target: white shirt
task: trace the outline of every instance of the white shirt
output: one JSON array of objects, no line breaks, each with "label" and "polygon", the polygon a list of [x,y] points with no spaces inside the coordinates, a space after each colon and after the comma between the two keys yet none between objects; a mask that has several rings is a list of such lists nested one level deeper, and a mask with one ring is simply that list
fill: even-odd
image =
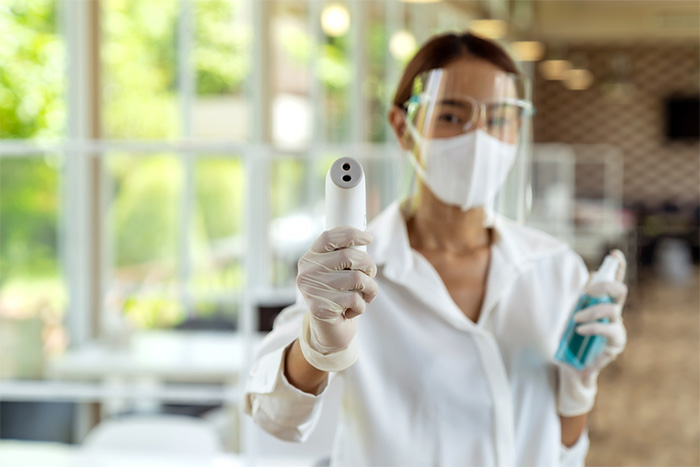
[{"label": "white shirt", "polygon": [[[345,370],[328,376],[344,378],[343,398],[331,459],[331,465],[363,466],[367,465],[536,466],[583,465],[588,448],[587,431],[570,449],[562,446],[560,421],[557,411],[557,367],[552,359],[574,304],[584,287],[589,274],[581,258],[569,246],[545,234],[497,216],[495,220],[495,241],[492,245],[485,297],[476,324],[457,307],[437,272],[421,254],[411,248],[398,200],[381,213],[368,227],[374,238],[367,251],[377,264],[378,295],[360,318],[356,337],[360,353],[356,364]],[[328,382],[324,383],[316,396],[294,388],[284,376],[282,363],[287,346],[297,338],[306,306],[300,295],[296,304],[284,309],[261,345],[246,387],[245,409],[263,429],[284,440],[305,441],[317,421]]]}]

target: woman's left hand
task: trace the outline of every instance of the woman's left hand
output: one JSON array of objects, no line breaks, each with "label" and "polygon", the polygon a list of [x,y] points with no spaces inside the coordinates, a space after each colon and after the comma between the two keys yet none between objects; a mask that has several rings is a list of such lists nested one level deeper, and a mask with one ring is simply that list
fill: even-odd
[{"label": "woman's left hand", "polygon": [[[582,370],[577,370],[567,365],[560,365],[559,414],[567,416],[574,416],[589,412],[592,409],[597,391],[597,378],[601,370],[611,362],[624,350],[627,340],[627,334],[622,317],[622,311],[627,295],[628,288],[623,282],[626,270],[626,261],[623,253],[619,250],[613,250],[610,254],[618,258],[620,262],[616,275],[615,281],[590,284],[585,288],[585,293],[592,296],[600,296],[609,295],[614,303],[599,304],[580,311],[573,318],[578,323],[586,323],[578,325],[575,332],[582,335],[600,335],[606,337],[606,343],[599,356],[590,364]],[[609,322],[596,321],[602,318],[608,318]]]},{"label": "woman's left hand", "polygon": [[[575,314],[574,321],[580,323],[576,328],[576,332],[581,335],[598,335],[606,337],[606,343],[600,355],[588,366],[582,372],[582,376],[589,377],[601,370],[611,362],[624,350],[627,340],[627,334],[622,317],[622,310],[626,300],[628,289],[623,280],[626,267],[625,256],[618,250],[614,250],[611,254],[619,258],[620,262],[615,281],[605,282],[589,285],[585,288],[585,293],[591,296],[603,296],[608,295],[613,299],[612,303],[594,305]],[[607,318],[609,322],[597,321],[603,318]]]}]

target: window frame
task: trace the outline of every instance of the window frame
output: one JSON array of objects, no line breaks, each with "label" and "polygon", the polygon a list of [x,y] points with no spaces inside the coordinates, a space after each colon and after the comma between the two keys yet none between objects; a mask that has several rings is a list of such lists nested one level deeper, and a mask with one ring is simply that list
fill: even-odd
[{"label": "window frame", "polygon": [[[180,207],[182,214],[178,228],[178,279],[181,284],[179,298],[192,317],[190,281],[193,271],[190,228],[195,202],[195,166],[198,158],[207,155],[218,157],[241,157],[248,181],[245,195],[244,234],[248,247],[242,259],[247,282],[242,292],[216,296],[226,301],[239,300],[239,332],[251,335],[257,328],[255,306],[268,295],[294,300],[294,287],[282,291],[270,285],[266,272],[270,265],[269,247],[264,240],[269,222],[267,183],[269,179],[269,164],[279,153],[296,154],[295,158],[317,160],[325,153],[336,152],[362,157],[365,153],[394,162],[398,152],[391,143],[321,143],[319,113],[324,95],[318,79],[311,79],[312,122],[311,142],[304,152],[280,150],[264,142],[270,140],[270,94],[265,84],[270,82],[266,59],[255,59],[246,86],[251,112],[251,141],[247,143],[229,141],[201,142],[192,139],[192,112],[196,98],[196,69],[192,66],[194,35],[194,0],[177,0],[181,11],[177,26],[177,74],[181,137],[178,141],[148,140],[110,140],[102,137],[101,120],[101,64],[100,59],[102,2],[81,2],[55,0],[59,7],[59,30],[65,39],[67,81],[66,100],[67,114],[66,135],[62,141],[20,140],[0,139],[0,155],[32,157],[43,154],[58,154],[64,158],[61,222],[61,262],[65,273],[69,299],[67,321],[72,345],[80,345],[100,335],[104,311],[103,300],[108,290],[112,265],[112,238],[107,215],[109,204],[110,180],[105,170],[103,158],[116,151],[145,154],[168,151],[178,157],[183,168],[184,178]],[[252,56],[260,57],[269,52],[269,3],[255,0],[239,0],[244,19],[252,25]],[[361,2],[348,2],[348,7],[355,26],[350,30],[350,59],[359,73],[367,67],[363,58],[368,7]],[[356,78],[349,87],[348,98],[354,105],[350,106],[350,141],[365,141],[363,126],[365,105],[362,96],[362,81]],[[324,40],[320,22],[322,4],[314,0],[299,0],[306,5],[312,41],[312,73],[318,69],[318,47]],[[387,26],[387,36],[401,28],[409,8],[399,2],[385,2],[384,22]],[[387,53],[386,72],[388,79],[397,82],[400,69]],[[388,184],[382,194],[395,192],[398,182],[388,176],[383,178]],[[311,197],[323,196],[312,189]],[[308,164],[310,177],[314,164]]]}]

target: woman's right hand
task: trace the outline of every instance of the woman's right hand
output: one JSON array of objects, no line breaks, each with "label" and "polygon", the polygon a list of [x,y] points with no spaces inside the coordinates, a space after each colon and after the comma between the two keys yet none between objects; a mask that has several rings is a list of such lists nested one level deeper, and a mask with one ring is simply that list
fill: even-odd
[{"label": "woman's right hand", "polygon": [[365,303],[370,303],[376,296],[379,287],[373,279],[377,271],[375,263],[367,253],[350,247],[370,244],[373,238],[369,233],[347,226],[342,226],[323,232],[298,262],[298,273],[296,283],[309,309],[309,325],[308,343],[316,351],[325,355],[347,349],[352,341],[357,329],[357,317],[365,311]]}]

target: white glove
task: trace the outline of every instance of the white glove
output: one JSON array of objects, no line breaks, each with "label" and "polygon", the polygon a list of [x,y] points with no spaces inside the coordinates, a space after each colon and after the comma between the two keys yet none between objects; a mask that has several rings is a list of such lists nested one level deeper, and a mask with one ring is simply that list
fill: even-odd
[{"label": "white glove", "polygon": [[354,339],[358,322],[355,318],[365,311],[365,302],[370,303],[376,296],[379,287],[373,279],[377,271],[375,263],[367,253],[350,247],[369,244],[373,238],[369,233],[347,226],[342,226],[323,232],[299,261],[298,266],[297,285],[310,311],[304,317],[300,338],[300,346],[306,360],[313,366],[324,371],[341,371],[354,363],[357,357],[357,349]]},{"label": "white glove", "polygon": [[[614,250],[610,253],[620,260],[615,281],[586,285],[585,293],[592,296],[610,295],[613,300],[612,304],[598,304],[577,312],[573,319],[578,323],[583,323],[576,328],[576,332],[582,335],[599,335],[607,337],[606,343],[600,355],[588,366],[580,371],[566,364],[560,364],[559,401],[559,414],[565,416],[574,416],[588,413],[593,407],[597,390],[597,378],[601,370],[611,362],[623,351],[626,344],[627,336],[621,314],[627,295],[627,287],[623,282],[626,269],[626,261],[622,251]],[[606,323],[595,321],[602,318],[608,318],[610,322]]]}]

